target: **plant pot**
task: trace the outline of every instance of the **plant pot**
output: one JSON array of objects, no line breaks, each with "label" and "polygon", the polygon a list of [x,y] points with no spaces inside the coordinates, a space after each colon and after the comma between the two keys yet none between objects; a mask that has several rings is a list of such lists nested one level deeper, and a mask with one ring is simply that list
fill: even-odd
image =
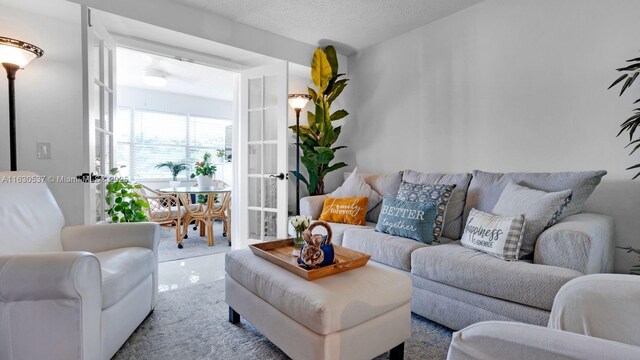
[{"label": "plant pot", "polygon": [[198,185],[199,188],[211,188],[212,182],[212,176],[210,175],[197,175],[196,178]]},{"label": "plant pot", "polygon": [[169,187],[174,188],[180,187],[181,183],[180,181],[169,181]]}]

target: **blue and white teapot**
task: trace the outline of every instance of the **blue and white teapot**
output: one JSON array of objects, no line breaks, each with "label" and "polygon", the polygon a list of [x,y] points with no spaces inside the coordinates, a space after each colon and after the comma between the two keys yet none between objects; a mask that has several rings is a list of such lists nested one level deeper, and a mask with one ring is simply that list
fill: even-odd
[{"label": "blue and white teapot", "polygon": [[[319,221],[312,224],[308,229],[304,231],[302,236],[304,241],[298,260],[298,264],[305,267],[310,268],[320,267],[332,264],[334,263],[335,255],[333,246],[331,241],[332,237],[332,232],[330,226],[325,222]],[[316,226],[321,226],[325,228],[327,232],[326,236],[311,233]]]}]

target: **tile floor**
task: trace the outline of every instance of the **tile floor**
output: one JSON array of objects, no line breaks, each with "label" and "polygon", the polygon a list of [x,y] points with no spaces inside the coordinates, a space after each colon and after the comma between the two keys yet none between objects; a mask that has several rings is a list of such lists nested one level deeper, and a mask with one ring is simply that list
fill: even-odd
[{"label": "tile floor", "polygon": [[213,282],[220,279],[223,279],[225,274],[224,265],[225,253],[215,254],[159,263],[159,292],[170,290],[181,289],[191,286]]}]

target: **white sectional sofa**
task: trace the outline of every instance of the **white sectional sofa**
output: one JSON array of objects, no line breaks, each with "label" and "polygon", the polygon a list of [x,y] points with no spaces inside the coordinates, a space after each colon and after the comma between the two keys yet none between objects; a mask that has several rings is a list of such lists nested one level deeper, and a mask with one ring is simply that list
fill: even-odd
[{"label": "white sectional sofa", "polygon": [[[471,174],[425,174],[407,170],[391,174],[379,175],[363,174],[366,183],[382,195],[395,197],[401,181],[429,184],[456,184],[447,209],[442,239],[439,244],[428,245],[421,242],[374,231],[381,204],[368,212],[366,227],[331,223],[336,244],[370,254],[372,260],[408,273],[413,281],[412,312],[456,330],[481,321],[494,320],[516,321],[543,326],[547,324],[555,295],[565,283],[581,275],[613,271],[614,223],[611,217],[599,214],[581,213],[581,208],[605,172],[542,173],[508,173],[504,174],[475,171]],[[508,181],[516,181],[544,191],[560,191],[574,186],[573,200],[564,211],[570,215],[544,231],[538,238],[533,259],[508,262],[462,246],[458,240],[462,233],[466,214],[473,208],[487,212],[491,211]],[[301,198],[301,213],[318,219],[326,195]]]}]

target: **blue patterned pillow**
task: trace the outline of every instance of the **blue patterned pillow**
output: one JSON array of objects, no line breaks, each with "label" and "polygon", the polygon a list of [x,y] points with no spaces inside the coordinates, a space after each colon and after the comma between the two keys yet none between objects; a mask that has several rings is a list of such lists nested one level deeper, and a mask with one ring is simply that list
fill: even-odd
[{"label": "blue patterned pillow", "polygon": [[429,185],[425,184],[415,184],[403,181],[400,186],[397,199],[402,200],[416,202],[426,204],[432,204],[437,208],[437,212],[433,227],[433,237],[434,241],[439,241],[445,221],[445,217],[447,206],[454,188],[456,187],[456,184],[447,185],[445,184],[433,184]]},{"label": "blue patterned pillow", "polygon": [[407,238],[413,239],[430,245],[433,240],[433,225],[436,214],[436,209],[435,205],[431,203],[425,204],[417,202],[401,200],[386,196],[383,200],[380,216],[376,227],[376,231]]}]

